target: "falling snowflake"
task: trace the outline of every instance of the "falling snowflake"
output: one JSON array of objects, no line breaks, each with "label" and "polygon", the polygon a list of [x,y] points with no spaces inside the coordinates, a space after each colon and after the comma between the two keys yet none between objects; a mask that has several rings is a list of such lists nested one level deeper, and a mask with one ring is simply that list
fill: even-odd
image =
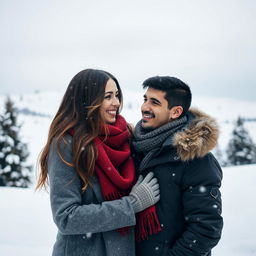
[{"label": "falling snowflake", "polygon": [[206,191],[206,187],[202,186],[201,187],[200,185],[199,190],[201,193],[205,193]]},{"label": "falling snowflake", "polygon": [[87,233],[86,234],[86,238],[89,239],[90,239],[92,235],[93,234],[89,232]]}]

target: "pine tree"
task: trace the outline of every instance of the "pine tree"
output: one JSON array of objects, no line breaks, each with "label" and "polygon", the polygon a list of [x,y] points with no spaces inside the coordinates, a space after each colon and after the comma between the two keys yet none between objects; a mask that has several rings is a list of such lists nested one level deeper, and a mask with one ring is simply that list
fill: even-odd
[{"label": "pine tree", "polygon": [[28,187],[31,182],[31,175],[32,167],[26,165],[26,160],[29,154],[27,149],[27,145],[20,140],[19,135],[19,131],[21,126],[17,124],[17,118],[18,112],[10,98],[8,97],[4,105],[4,113],[0,117],[0,181],[0,185],[5,186],[21,187],[25,188]]},{"label": "pine tree", "polygon": [[256,156],[255,145],[252,140],[250,136],[248,131],[246,130],[244,126],[244,121],[239,116],[235,124],[234,130],[233,130],[231,139],[229,142],[227,150],[227,154],[228,164],[231,165],[239,165],[250,164],[255,163]]}]

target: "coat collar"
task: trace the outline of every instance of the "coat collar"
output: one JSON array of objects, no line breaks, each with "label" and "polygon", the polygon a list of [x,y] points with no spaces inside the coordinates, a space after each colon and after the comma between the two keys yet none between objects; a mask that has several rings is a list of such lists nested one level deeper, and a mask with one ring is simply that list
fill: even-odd
[{"label": "coat collar", "polygon": [[173,138],[167,140],[162,146],[171,146],[176,148],[177,154],[181,161],[185,161],[192,160],[195,158],[199,158],[203,157],[208,153],[216,146],[219,133],[219,129],[216,120],[203,112],[194,108],[190,108],[189,112],[194,118],[190,121],[186,127],[180,131],[174,134]]},{"label": "coat collar", "polygon": [[189,120],[188,125],[181,130],[177,132],[172,136],[167,139],[163,144],[161,148],[152,159],[148,162],[147,168],[159,165],[168,162],[185,162],[191,160],[195,158],[202,158],[207,154],[216,146],[219,133],[219,129],[217,123],[214,118],[195,108],[191,108],[189,111]]}]

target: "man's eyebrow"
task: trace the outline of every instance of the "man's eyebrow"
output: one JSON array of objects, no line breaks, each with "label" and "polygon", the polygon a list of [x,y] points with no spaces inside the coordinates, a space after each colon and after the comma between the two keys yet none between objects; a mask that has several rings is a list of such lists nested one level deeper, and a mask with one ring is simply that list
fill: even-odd
[{"label": "man's eyebrow", "polygon": [[160,104],[162,103],[157,99],[153,97],[151,97],[150,100],[158,102]]},{"label": "man's eyebrow", "polygon": [[[157,99],[153,97],[150,97],[149,99],[158,103],[161,104],[161,102]],[[144,98],[148,98],[147,95],[143,95]]]}]

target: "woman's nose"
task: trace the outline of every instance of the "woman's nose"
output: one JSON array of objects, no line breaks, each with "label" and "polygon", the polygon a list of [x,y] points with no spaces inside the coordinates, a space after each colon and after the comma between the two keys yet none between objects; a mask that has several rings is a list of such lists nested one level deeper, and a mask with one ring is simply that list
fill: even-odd
[{"label": "woman's nose", "polygon": [[112,105],[117,106],[121,105],[120,104],[119,98],[115,97],[114,98],[112,102]]}]

